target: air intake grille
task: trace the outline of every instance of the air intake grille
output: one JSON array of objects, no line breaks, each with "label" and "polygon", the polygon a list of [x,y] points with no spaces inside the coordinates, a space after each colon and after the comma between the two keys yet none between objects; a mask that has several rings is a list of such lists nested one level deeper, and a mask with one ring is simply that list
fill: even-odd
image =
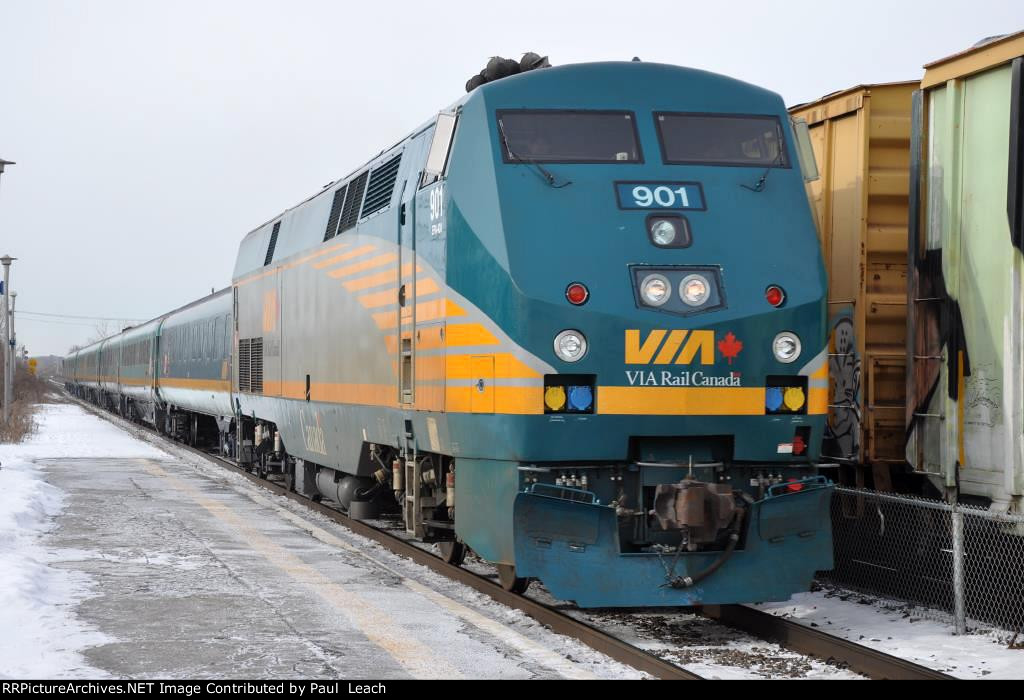
[{"label": "air intake grille", "polygon": [[251,384],[250,379],[251,364],[250,363],[250,339],[239,339],[238,362],[238,390],[241,392],[249,392]]},{"label": "air intake grille", "polygon": [[265,259],[264,266],[269,265],[272,261],[280,228],[280,222],[276,222],[273,227]]},{"label": "air intake grille", "polygon": [[364,172],[349,184],[348,189],[351,195],[346,200],[338,229],[339,234],[354,227],[358,221],[360,208],[367,179],[369,172]]},{"label": "air intake grille", "polygon": [[252,393],[260,394],[263,393],[263,338],[255,338],[251,340],[250,349],[250,384]]},{"label": "air intake grille", "polygon": [[365,217],[388,206],[391,200],[401,159],[401,154],[395,157],[373,170],[367,190],[361,216]]},{"label": "air intake grille", "polygon": [[347,189],[347,186],[343,186],[335,192],[332,206],[328,222],[326,228],[323,240],[326,241],[332,238],[336,235],[341,214],[342,207]]},{"label": "air intake grille", "polygon": [[263,393],[263,339],[259,338],[239,339],[238,366],[238,392],[255,393]]}]

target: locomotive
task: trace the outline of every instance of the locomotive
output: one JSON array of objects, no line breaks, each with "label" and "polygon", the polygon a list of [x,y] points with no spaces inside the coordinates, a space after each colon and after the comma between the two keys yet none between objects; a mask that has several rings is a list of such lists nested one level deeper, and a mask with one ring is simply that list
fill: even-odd
[{"label": "locomotive", "polygon": [[240,244],[231,287],[66,357],[63,374],[69,390],[193,443],[208,441],[261,476],[280,472],[290,488],[314,498],[330,498],[357,519],[397,510],[409,535],[437,544],[444,559],[460,564],[468,548],[496,566],[503,587],[520,592],[536,578],[554,595],[583,607],[700,605],[787,599],[832,565],[829,481],[817,472],[828,401],[825,276],[804,181],[815,171],[805,127],[792,123],[778,94],[710,72],[636,61],[548,67],[543,60],[517,75],[474,83],[460,100],[347,176],[250,232]]}]

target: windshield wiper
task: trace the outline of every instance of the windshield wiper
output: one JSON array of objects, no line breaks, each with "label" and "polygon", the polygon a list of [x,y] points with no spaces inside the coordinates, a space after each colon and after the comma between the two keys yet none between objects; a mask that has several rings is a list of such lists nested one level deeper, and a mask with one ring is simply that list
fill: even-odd
[{"label": "windshield wiper", "polygon": [[566,180],[561,184],[557,184],[557,179],[551,172],[537,161],[532,159],[522,157],[512,150],[507,140],[501,120],[499,118],[498,122],[500,135],[505,149],[510,156],[517,161],[532,166],[539,177],[549,186],[556,189],[560,189],[573,184],[571,180]]},{"label": "windshield wiper", "polygon": [[785,143],[782,137],[781,129],[777,129],[779,149],[777,156],[776,156],[753,186],[742,184],[740,186],[745,189],[758,193],[764,191],[766,187],[767,178],[773,168],[781,167],[784,153],[784,147]]}]

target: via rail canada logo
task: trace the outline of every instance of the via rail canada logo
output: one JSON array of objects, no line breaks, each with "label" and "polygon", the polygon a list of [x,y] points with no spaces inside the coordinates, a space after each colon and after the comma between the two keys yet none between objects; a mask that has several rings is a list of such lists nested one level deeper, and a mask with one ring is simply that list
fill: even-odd
[{"label": "via rail canada logo", "polygon": [[[717,364],[716,352],[731,366],[742,350],[744,344],[730,331],[719,339],[712,330],[654,330],[642,339],[640,330],[625,330],[625,365],[689,366],[698,365],[712,368]],[[641,370],[626,371],[626,380],[630,386],[726,387],[741,387],[741,373],[731,371],[725,375],[689,369],[666,369],[661,371]]]},{"label": "via rail canada logo", "polygon": [[300,411],[300,422],[302,427],[305,445],[306,449],[312,452],[323,455],[327,455],[325,435],[321,422],[319,412],[314,411],[314,424],[307,423],[305,411]]}]

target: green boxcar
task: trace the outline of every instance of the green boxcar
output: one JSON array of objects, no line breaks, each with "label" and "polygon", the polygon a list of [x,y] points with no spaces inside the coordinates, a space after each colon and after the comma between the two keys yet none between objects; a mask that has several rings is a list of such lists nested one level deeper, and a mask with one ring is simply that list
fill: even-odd
[{"label": "green boxcar", "polygon": [[912,178],[908,343],[907,460],[947,496],[974,499],[1000,509],[1020,512],[1024,483],[1024,413],[1021,406],[1022,368],[1022,205],[1022,64],[1024,32],[991,41],[927,66],[921,91],[915,95],[914,160],[917,169]]}]

